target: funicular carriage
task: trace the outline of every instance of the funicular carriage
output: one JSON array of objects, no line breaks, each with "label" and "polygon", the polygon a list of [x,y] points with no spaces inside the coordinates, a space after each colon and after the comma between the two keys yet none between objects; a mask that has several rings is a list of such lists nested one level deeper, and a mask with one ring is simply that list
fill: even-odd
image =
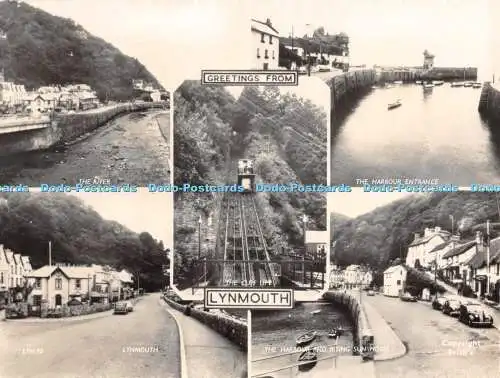
[{"label": "funicular carriage", "polygon": [[246,159],[242,159],[238,161],[238,185],[243,187],[245,193],[254,192],[254,186],[255,176],[254,169],[253,160]]}]

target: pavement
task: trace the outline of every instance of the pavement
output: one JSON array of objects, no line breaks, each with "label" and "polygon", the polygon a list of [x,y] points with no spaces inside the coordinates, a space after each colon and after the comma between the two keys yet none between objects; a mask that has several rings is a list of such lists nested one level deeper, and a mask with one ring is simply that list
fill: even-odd
[{"label": "pavement", "polygon": [[3,158],[0,164],[0,181],[6,184],[16,182],[31,186],[37,186],[41,183],[57,183],[76,184],[80,178],[93,178],[97,176],[109,180],[114,184],[132,183],[138,186],[147,186],[149,182],[170,183],[170,151],[169,147],[170,123],[170,111],[158,110],[151,110],[146,112],[129,113],[118,117],[92,132],[81,137],[70,145],[59,149],[48,151],[38,151],[11,156]]},{"label": "pavement", "polygon": [[392,377],[421,378],[452,377],[457,378],[474,377],[489,378],[498,377],[500,354],[500,332],[494,328],[471,328],[461,323],[455,318],[444,315],[439,311],[433,310],[429,302],[404,302],[396,298],[391,298],[380,295],[363,297],[363,302],[370,305],[378,312],[394,331],[407,348],[407,353],[400,358],[387,361],[375,361],[376,378]]},{"label": "pavement", "polygon": [[69,317],[59,318],[47,318],[31,317],[19,319],[5,319],[0,316],[0,319],[3,319],[5,321],[19,323],[59,323],[72,322],[83,321],[105,317],[112,315],[113,310],[105,311],[86,315]]},{"label": "pavement", "polygon": [[394,331],[374,307],[369,303],[363,300],[362,304],[374,337],[375,343],[375,354],[374,361],[381,361],[395,359],[404,356],[406,353],[406,347]]},{"label": "pavement", "polygon": [[159,304],[160,294],[150,294],[142,298],[136,305],[133,312],[126,315],[114,315],[77,322],[52,322],[36,323],[0,322],[0,334],[2,338],[0,345],[0,377],[75,378],[113,377],[128,378],[146,377],[155,378],[180,378],[180,343],[178,330],[174,318]]},{"label": "pavement", "polygon": [[196,320],[172,308],[165,304],[169,312],[174,318],[178,325],[184,350],[180,352],[185,354],[185,362],[186,370],[180,378],[247,378],[247,354],[239,349],[236,345],[207,326]]}]

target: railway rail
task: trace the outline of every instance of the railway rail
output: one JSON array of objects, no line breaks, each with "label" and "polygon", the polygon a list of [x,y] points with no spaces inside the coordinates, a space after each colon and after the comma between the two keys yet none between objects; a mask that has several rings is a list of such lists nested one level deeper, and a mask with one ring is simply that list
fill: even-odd
[{"label": "railway rail", "polygon": [[222,214],[219,231],[221,240],[219,256],[223,256],[222,273],[219,279],[219,286],[277,286],[279,279],[277,272],[270,258],[253,193],[244,194],[238,193],[227,193],[223,199],[222,208]]}]

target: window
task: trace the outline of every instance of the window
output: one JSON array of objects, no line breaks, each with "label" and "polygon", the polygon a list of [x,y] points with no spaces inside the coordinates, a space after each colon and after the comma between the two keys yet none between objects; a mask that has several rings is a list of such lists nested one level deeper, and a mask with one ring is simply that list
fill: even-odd
[{"label": "window", "polygon": [[257,58],[260,58],[260,50],[261,49],[257,48]]},{"label": "window", "polygon": [[79,279],[77,279],[75,283],[75,288],[77,289],[81,289],[81,280]]},{"label": "window", "polygon": [[497,263],[496,268],[496,275],[500,275],[500,263]]},{"label": "window", "polygon": [[61,290],[62,288],[62,279],[60,278],[56,278],[55,281],[55,289],[57,290]]},{"label": "window", "polygon": [[400,285],[401,284],[401,280],[397,280],[397,285]]},{"label": "window", "polygon": [[269,44],[273,44],[273,39],[271,35],[269,37]]},{"label": "window", "polygon": [[268,51],[266,48],[265,53],[264,59],[265,57],[265,59],[269,59]]},{"label": "window", "polygon": [[15,266],[11,265],[11,274],[14,274],[14,267]]},{"label": "window", "polygon": [[263,33],[261,33],[261,43],[264,43],[265,42],[264,37],[265,39],[265,34]]},{"label": "window", "polygon": [[37,289],[41,289],[41,278],[36,278],[35,284],[35,288]]},{"label": "window", "polygon": [[272,54],[272,59],[275,59],[275,52],[273,49]]},{"label": "window", "polygon": [[0,272],[0,284],[3,284],[4,282],[4,273],[2,272]]},{"label": "window", "polygon": [[34,295],[33,298],[33,305],[35,306],[39,306],[41,305],[42,297],[41,295]]}]

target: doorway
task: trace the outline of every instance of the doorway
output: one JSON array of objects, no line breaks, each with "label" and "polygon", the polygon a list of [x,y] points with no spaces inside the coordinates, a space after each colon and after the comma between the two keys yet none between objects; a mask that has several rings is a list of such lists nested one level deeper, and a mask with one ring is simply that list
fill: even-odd
[{"label": "doorway", "polygon": [[62,306],[62,296],[59,294],[58,293],[55,297],[55,306]]},{"label": "doorway", "polygon": [[269,64],[267,63],[263,63],[263,70],[268,70]]}]

